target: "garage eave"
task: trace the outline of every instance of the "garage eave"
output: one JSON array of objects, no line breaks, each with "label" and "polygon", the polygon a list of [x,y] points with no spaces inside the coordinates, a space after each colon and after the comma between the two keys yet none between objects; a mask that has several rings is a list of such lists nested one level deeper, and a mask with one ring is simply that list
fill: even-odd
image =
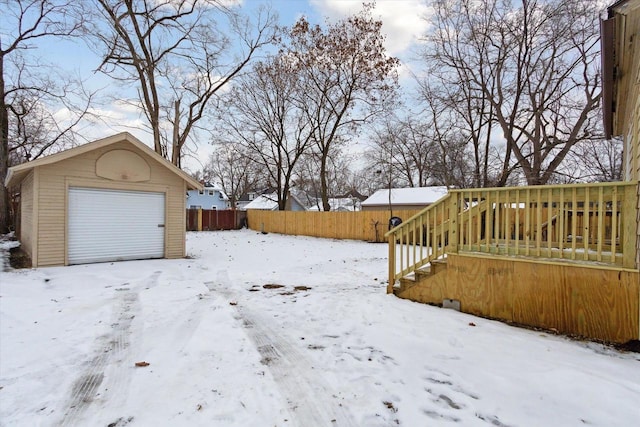
[{"label": "garage eave", "polygon": [[4,184],[7,188],[18,185],[27,175],[33,168],[54,163],[86,153],[112,144],[126,141],[145,153],[164,167],[170,170],[181,177],[185,181],[186,185],[189,190],[193,189],[202,190],[204,186],[192,177],[159,155],[152,149],[143,143],[128,132],[123,132],[111,136],[44,157],[9,168]]}]

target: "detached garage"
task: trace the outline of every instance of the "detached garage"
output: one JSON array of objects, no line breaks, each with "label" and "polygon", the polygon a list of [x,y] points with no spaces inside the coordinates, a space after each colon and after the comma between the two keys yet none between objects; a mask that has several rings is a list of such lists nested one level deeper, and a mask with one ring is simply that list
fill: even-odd
[{"label": "detached garage", "polygon": [[122,133],[10,168],[6,180],[6,186],[21,186],[19,237],[23,249],[31,258],[33,267],[156,258],[179,258],[185,256],[185,213],[186,191],[193,189],[202,189],[201,184],[160,156],[129,133]]}]

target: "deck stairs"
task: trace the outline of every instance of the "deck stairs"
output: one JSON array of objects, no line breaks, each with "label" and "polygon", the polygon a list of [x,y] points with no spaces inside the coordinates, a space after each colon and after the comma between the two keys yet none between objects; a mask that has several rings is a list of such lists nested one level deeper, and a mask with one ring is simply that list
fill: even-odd
[{"label": "deck stairs", "polygon": [[399,286],[395,286],[393,291],[394,295],[401,297],[404,292],[420,284],[427,284],[437,276],[445,275],[447,268],[447,262],[446,258],[439,258],[441,259],[432,260],[429,264],[418,269],[399,280]]},{"label": "deck stairs", "polygon": [[447,195],[386,233],[389,244],[389,280],[386,292],[400,294],[419,283],[430,280],[446,271],[447,254],[481,254],[485,256],[526,258],[544,263],[588,263],[594,266],[637,270],[637,183],[619,182],[546,186],[529,186],[513,188],[473,189],[450,190]]}]

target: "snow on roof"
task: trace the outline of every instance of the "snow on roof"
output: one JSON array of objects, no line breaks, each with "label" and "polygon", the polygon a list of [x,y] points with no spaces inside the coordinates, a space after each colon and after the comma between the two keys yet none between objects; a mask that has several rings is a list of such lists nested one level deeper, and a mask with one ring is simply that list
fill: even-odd
[{"label": "snow on roof", "polygon": [[271,193],[273,194],[261,195],[257,197],[249,203],[244,206],[244,209],[274,210],[278,209],[277,197],[276,193]]},{"label": "snow on roof", "polygon": [[[448,190],[446,186],[434,186],[430,187],[398,188],[391,189],[391,203],[394,205],[425,205],[433,203],[447,194]],[[362,206],[370,206],[385,205],[389,204],[389,189],[381,189],[362,202]]]},{"label": "snow on roof", "polygon": [[[329,204],[331,207],[331,211],[354,211],[360,208],[360,201],[357,199],[355,199],[355,207],[354,204],[354,199],[350,198],[329,198]],[[318,211],[322,210],[322,201],[318,200],[317,204],[312,206],[307,210],[314,211]]]}]

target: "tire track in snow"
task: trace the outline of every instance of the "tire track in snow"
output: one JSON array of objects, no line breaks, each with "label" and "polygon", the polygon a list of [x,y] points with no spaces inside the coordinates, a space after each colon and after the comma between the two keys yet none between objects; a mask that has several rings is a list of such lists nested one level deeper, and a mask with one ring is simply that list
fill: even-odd
[{"label": "tire track in snow", "polygon": [[[297,350],[288,340],[269,326],[270,320],[242,305],[236,305],[235,308],[248,336],[253,342],[262,357],[262,362],[270,371],[282,395],[287,399],[287,403],[295,425],[302,427],[325,426],[356,426],[357,424],[347,409],[340,404],[336,395],[321,377],[322,372],[315,369],[304,355]],[[226,271],[219,271],[217,278],[218,286],[210,282],[206,284],[209,289],[220,293],[228,299],[235,299],[235,294],[231,291],[230,280]]]},{"label": "tire track in snow", "polygon": [[125,401],[132,374],[128,365],[130,361],[128,357],[130,344],[131,329],[134,319],[141,311],[139,296],[137,288],[145,287],[150,288],[156,286],[161,272],[157,271],[143,280],[134,288],[127,287],[128,283],[123,284],[121,288],[115,290],[120,293],[116,298],[111,334],[98,339],[98,354],[89,362],[87,367],[74,382],[71,391],[71,395],[65,408],[64,415],[59,425],[66,426],[81,425],[83,414],[91,403],[95,401],[98,396],[99,387],[103,384],[102,400],[105,394],[116,400],[111,402],[112,406]]},{"label": "tire track in snow", "polygon": [[[116,357],[122,358],[122,353],[128,346],[129,330],[134,316],[132,312],[139,308],[138,293],[129,291],[118,298],[114,312],[118,314],[112,326],[112,333],[107,336],[106,343],[101,345],[99,351],[100,353],[89,362],[88,366],[80,376],[74,381],[70,398],[63,418],[60,425],[65,426],[78,425],[85,410],[97,397],[98,388],[102,385],[109,362]],[[121,375],[117,374],[109,377],[107,391],[116,396],[121,395],[127,383],[127,374]],[[111,370],[115,373],[124,371],[121,369]]]}]

